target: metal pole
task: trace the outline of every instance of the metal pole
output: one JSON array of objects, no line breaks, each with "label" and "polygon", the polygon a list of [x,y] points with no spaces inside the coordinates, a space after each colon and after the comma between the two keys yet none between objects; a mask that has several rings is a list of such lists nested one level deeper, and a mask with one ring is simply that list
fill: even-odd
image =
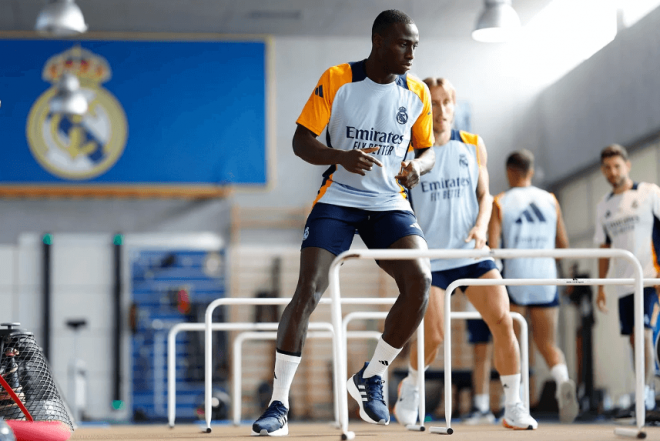
[{"label": "metal pole", "polygon": [[42,347],[44,355],[47,360],[50,360],[50,347],[51,325],[51,258],[52,236],[49,232],[43,235],[42,256],[42,303],[43,307],[42,311],[43,333],[43,338]]},{"label": "metal pole", "polygon": [[121,386],[122,381],[121,372],[122,359],[121,354],[121,328],[122,324],[121,315],[122,274],[122,235],[116,234],[113,241],[114,269],[113,298],[114,319],[113,348],[114,357],[113,364],[114,388],[113,399],[118,402],[122,401]]}]

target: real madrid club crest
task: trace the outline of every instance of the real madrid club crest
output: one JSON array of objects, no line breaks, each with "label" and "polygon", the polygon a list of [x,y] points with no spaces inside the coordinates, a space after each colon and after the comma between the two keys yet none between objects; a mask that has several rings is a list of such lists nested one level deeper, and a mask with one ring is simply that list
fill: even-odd
[{"label": "real madrid club crest", "polygon": [[[90,179],[103,174],[115,164],[123,152],[127,137],[127,123],[123,109],[115,97],[100,85],[111,78],[110,64],[104,58],[78,46],[74,47],[49,59],[44,67],[42,78],[53,85],[37,99],[31,109],[28,118],[26,131],[30,150],[41,166],[54,175],[64,179],[75,180]],[[84,116],[68,115],[51,111],[50,102],[57,92],[57,84],[64,73],[74,74],[79,80],[81,88],[89,105],[88,111]]]},{"label": "real madrid club crest", "polygon": [[399,107],[398,111],[396,115],[396,121],[400,124],[406,124],[408,120],[407,108],[403,107]]}]

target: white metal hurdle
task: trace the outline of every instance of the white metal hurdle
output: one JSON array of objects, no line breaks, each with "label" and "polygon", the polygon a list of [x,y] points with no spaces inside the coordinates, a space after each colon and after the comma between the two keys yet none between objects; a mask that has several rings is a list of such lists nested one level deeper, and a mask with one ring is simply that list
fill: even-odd
[{"label": "white metal hurdle", "polygon": [[[529,379],[528,370],[529,366],[528,335],[528,328],[527,323],[523,316],[518,313],[512,313],[512,318],[520,324],[521,328],[521,370],[527,371],[527,375],[523,375],[522,381],[523,385],[523,396],[525,404],[529,407]],[[389,312],[352,312],[345,316],[342,324],[345,336],[349,331],[347,329],[349,323],[354,319],[385,319]],[[406,426],[408,430],[415,431],[424,431],[425,405],[425,399],[420,399],[418,411],[418,424]],[[423,319],[418,328],[418,348],[422,347],[421,351],[418,349],[418,367],[424,365],[424,343],[423,336],[424,322]],[[483,317],[477,312],[452,312],[450,315],[451,319],[479,319]],[[420,393],[420,397],[425,397],[425,380],[423,375],[418,375],[418,386]],[[386,391],[385,398],[388,395]],[[422,338],[420,342],[420,334]]]},{"label": "white metal hurdle", "polygon": [[[501,286],[555,285],[559,286],[580,285],[620,285],[633,284],[635,279],[555,279],[551,280],[537,279],[458,279],[447,287],[447,294],[451,295],[456,289],[462,286]],[[447,422],[447,427],[430,427],[430,432],[443,434],[448,433],[451,428],[452,400],[451,389],[445,391],[445,402],[447,403],[445,409],[445,418]],[[528,388],[529,380],[529,365],[523,360],[521,364],[521,368],[523,379],[523,394],[529,397],[529,389],[525,390],[525,383]],[[451,365],[451,352],[447,353],[447,349],[445,349],[446,364]],[[645,284],[651,285],[659,283],[652,281],[655,279],[646,279]],[[445,325],[445,332],[451,333],[451,329],[447,330]],[[529,410],[529,398],[526,403],[525,403]],[[444,307],[449,307],[447,300]],[[445,372],[445,381],[447,381],[447,376]]]},{"label": "white metal hurdle", "polygon": [[[543,257],[558,258],[622,258],[629,261],[634,267],[634,279],[549,279],[541,281],[532,279],[540,284],[587,284],[586,280],[594,281],[593,285],[634,285],[634,306],[636,397],[637,430],[636,435],[620,429],[615,429],[616,434],[630,436],[643,436],[641,428],[645,425],[644,388],[643,309],[643,272],[640,264],[633,254],[626,250],[601,248],[594,249],[515,250],[511,249],[479,250],[349,250],[336,257],[331,265],[329,272],[330,290],[332,305],[332,322],[335,329],[334,356],[338,358],[337,369],[339,392],[339,407],[341,436],[343,440],[353,439],[356,435],[348,430],[348,409],[346,385],[347,378],[346,355],[342,326],[341,300],[339,284],[339,270],[343,261],[350,259],[408,260],[419,258],[448,259],[490,257],[503,259],[520,258],[539,258]],[[445,392],[451,386],[451,367],[447,364],[450,359],[446,354],[451,350],[450,329],[448,334],[449,321],[446,316],[451,312],[446,302],[445,310]],[[446,430],[438,428],[435,433],[452,434],[450,418]],[[418,349],[418,359],[423,360],[423,344]],[[524,285],[533,284],[525,281]],[[452,408],[445,403],[445,408]]]},{"label": "white metal hurdle", "polygon": [[[210,303],[206,309],[205,324],[189,323],[176,324],[170,332],[175,329],[180,332],[187,325],[198,331],[197,326],[202,325],[205,332],[205,411],[206,433],[211,433],[212,393],[212,331],[217,330],[268,330],[277,329],[277,324],[269,323],[256,324],[252,323],[212,323],[212,314],[216,308],[223,305],[287,305],[292,298],[220,298]],[[392,305],[397,298],[345,298],[340,300],[341,304],[362,305]],[[334,355],[336,345],[336,337],[333,342],[334,381],[337,385],[338,378],[337,359]],[[339,415],[338,394],[341,389],[341,384],[334,388],[335,404],[335,411]],[[169,408],[175,410],[175,395],[171,393],[168,397]],[[332,303],[332,299],[322,298],[319,303],[327,305]],[[174,382],[174,374],[170,374],[168,369],[168,381]],[[174,359],[170,361],[168,357],[168,363],[174,366]],[[174,357],[174,350],[168,351]],[[173,387],[168,382],[168,390]],[[345,340],[342,345],[346,349]],[[332,324],[332,330],[337,329]],[[340,338],[345,338],[343,332]],[[167,343],[174,345],[174,341]],[[250,326],[258,326],[253,328]]]},{"label": "white metal hurdle", "polygon": [[[172,327],[168,333],[167,371],[168,389],[168,422],[170,427],[174,427],[176,415],[176,378],[175,374],[176,368],[176,338],[179,332],[186,331],[205,331],[205,323],[178,323]],[[241,322],[239,323],[214,323],[212,329],[214,331],[243,331],[239,336],[248,331],[269,331],[277,330],[278,323],[253,323]],[[327,322],[309,322],[309,329],[313,331],[323,331],[334,332],[332,325]],[[264,332],[258,335],[264,335],[264,339],[269,339]],[[236,401],[236,397],[232,397],[232,401]]]},{"label": "white metal hurdle", "polygon": [[[241,419],[241,398],[242,394],[241,389],[241,384],[242,378],[241,374],[242,352],[241,353],[242,345],[245,340],[261,340],[265,339],[272,340],[277,340],[277,332],[243,332],[238,335],[234,341],[234,356],[233,365],[234,367],[232,404],[234,413],[233,416],[233,425],[240,425]],[[352,331],[345,334],[345,337],[349,339],[369,339],[378,340],[382,333],[375,331]],[[307,338],[334,338],[334,332],[308,332]],[[338,426],[339,420],[338,410],[335,403],[335,425]],[[333,380],[334,402],[336,403],[337,386]]]}]

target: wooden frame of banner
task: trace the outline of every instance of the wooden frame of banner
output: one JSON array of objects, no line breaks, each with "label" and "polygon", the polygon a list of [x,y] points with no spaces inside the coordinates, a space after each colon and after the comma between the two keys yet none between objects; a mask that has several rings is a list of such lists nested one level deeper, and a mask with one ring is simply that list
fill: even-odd
[{"label": "wooden frame of banner", "polygon": [[0,197],[9,198],[145,198],[169,198],[192,199],[224,198],[233,194],[233,187],[229,186],[173,185],[95,185],[83,184],[79,186],[69,185],[52,186],[48,185],[32,185],[0,186]]}]

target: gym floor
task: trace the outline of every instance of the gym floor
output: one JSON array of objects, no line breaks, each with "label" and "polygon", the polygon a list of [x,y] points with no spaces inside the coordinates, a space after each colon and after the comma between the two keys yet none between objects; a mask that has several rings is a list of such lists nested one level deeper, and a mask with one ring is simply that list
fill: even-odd
[{"label": "gym floor", "polygon": [[[448,437],[427,432],[411,432],[396,424],[385,427],[375,426],[358,422],[349,424],[349,429],[355,433],[357,441],[361,439],[396,440],[432,440],[438,437],[452,441],[475,441],[479,440],[498,441],[502,440],[559,441],[586,441],[627,440],[614,434],[615,424],[574,424],[570,425],[550,424],[541,424],[537,431],[514,431],[505,429],[498,425],[482,426],[468,426],[457,424],[453,426],[455,432]],[[173,430],[164,425],[124,425],[105,428],[82,427],[76,430],[71,440],[136,440],[171,439],[180,441],[205,439],[212,440],[219,439],[228,441],[248,438],[250,434],[250,426],[215,425],[211,434],[202,433],[202,425],[177,425]],[[291,423],[289,427],[289,438],[300,439],[317,439],[340,440],[340,432],[328,424]],[[660,440],[660,427],[646,427],[645,430],[648,440]]]}]

